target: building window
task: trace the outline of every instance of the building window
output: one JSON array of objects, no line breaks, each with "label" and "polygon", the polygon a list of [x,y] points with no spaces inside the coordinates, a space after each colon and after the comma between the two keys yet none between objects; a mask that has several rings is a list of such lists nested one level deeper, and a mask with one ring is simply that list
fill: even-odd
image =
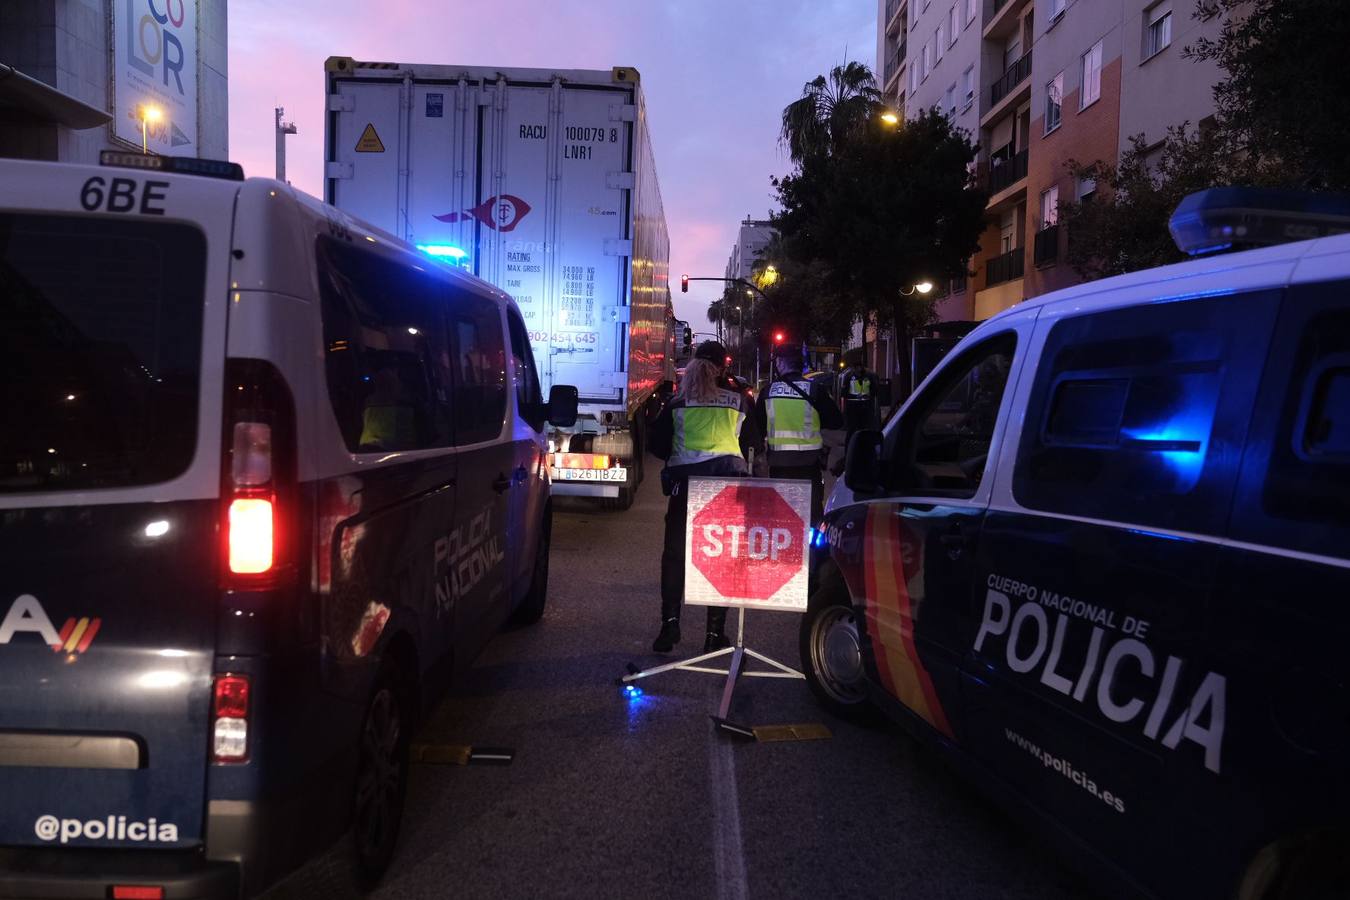
[{"label": "building window", "polygon": [[915,62],[910,65],[909,70],[910,77],[909,92],[911,96],[916,92],[919,83],[920,75],[920,66]]},{"label": "building window", "polygon": [[1145,21],[1144,48],[1144,59],[1146,60],[1156,55],[1169,46],[1172,38],[1172,11],[1170,2],[1158,4],[1146,13]]},{"label": "building window", "polygon": [[955,4],[950,9],[948,20],[948,29],[949,33],[948,38],[949,46],[955,45],[960,30],[959,15],[959,6]]},{"label": "building window", "polygon": [[926,79],[931,72],[932,66],[932,47],[931,42],[924,44],[922,55],[922,78]]},{"label": "building window", "polygon": [[1090,177],[1082,176],[1078,178],[1077,187],[1077,197],[1080,202],[1087,200],[1094,196],[1097,186],[1096,180]]},{"label": "building window", "polygon": [[1080,102],[1080,109],[1083,109],[1100,99],[1103,43],[1099,41],[1086,53],[1082,57],[1082,86]]},{"label": "building window", "polygon": [[1062,111],[1064,72],[1059,72],[1052,81],[1047,84],[1046,93],[1045,131],[1046,135],[1057,129],[1061,125]]},{"label": "building window", "polygon": [[974,66],[972,65],[965,70],[962,77],[962,85],[963,105],[968,107],[973,102],[975,89],[975,83]]},{"label": "building window", "polygon": [[1066,11],[1067,0],[1050,0],[1050,4],[1049,17],[1052,24]]},{"label": "building window", "polygon": [[954,118],[956,114],[956,84],[954,83],[945,91],[944,104],[944,110],[949,118]]},{"label": "building window", "polygon": [[944,33],[943,24],[939,23],[936,30],[935,37],[935,61],[941,61],[945,51]]},{"label": "building window", "polygon": [[1042,229],[1056,225],[1058,217],[1058,186],[1053,186],[1040,194],[1040,216]]},{"label": "building window", "polygon": [[965,24],[968,28],[978,17],[978,0],[966,0],[966,16]]}]

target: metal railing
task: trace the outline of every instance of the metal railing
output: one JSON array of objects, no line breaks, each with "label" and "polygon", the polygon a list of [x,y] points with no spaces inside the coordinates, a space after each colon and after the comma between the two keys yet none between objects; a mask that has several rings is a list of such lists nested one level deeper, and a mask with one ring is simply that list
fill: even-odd
[{"label": "metal railing", "polygon": [[986,287],[1023,277],[1025,256],[1024,248],[1018,247],[990,259],[986,265]]},{"label": "metal railing", "polygon": [[998,158],[991,160],[989,165],[988,188],[991,195],[996,194],[1027,177],[1029,152],[1025,149],[1008,158]]},{"label": "metal railing", "polygon": [[1030,50],[1008,68],[999,79],[994,82],[991,87],[991,99],[990,108],[996,105],[1015,88],[1022,82],[1030,77],[1032,66],[1032,52]]},{"label": "metal railing", "polygon": [[1046,227],[1037,232],[1034,237],[1033,260],[1035,265],[1039,266],[1057,261],[1059,254],[1059,226],[1055,224]]}]

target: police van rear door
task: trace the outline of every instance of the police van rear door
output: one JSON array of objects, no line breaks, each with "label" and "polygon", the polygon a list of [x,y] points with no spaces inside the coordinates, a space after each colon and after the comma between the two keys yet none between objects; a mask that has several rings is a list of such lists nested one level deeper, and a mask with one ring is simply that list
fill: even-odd
[{"label": "police van rear door", "polygon": [[0,846],[163,848],[201,843],[220,557],[221,362],[224,350],[228,247],[235,183],[122,169],[0,161],[0,368],[0,549]]}]

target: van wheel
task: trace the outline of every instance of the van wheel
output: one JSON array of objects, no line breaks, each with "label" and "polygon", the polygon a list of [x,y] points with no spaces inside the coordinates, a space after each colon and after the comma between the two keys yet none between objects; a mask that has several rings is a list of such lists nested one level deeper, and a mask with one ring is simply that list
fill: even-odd
[{"label": "van wheel", "polygon": [[525,596],[511,617],[511,624],[522,626],[536,623],[543,617],[547,599],[552,513],[551,506],[546,506],[540,526],[540,537],[530,586]]},{"label": "van wheel", "polygon": [[801,663],[810,690],[820,704],[833,715],[846,720],[861,723],[875,721],[876,711],[867,696],[862,657],[861,637],[852,606],[835,598],[822,599],[818,591],[800,625],[799,644]]},{"label": "van wheel", "polygon": [[357,881],[364,890],[372,887],[384,873],[393,857],[405,802],[409,764],[409,737],[410,723],[407,693],[396,676],[396,667],[387,661],[378,677],[364,715],[359,741],[354,814],[354,847]]}]

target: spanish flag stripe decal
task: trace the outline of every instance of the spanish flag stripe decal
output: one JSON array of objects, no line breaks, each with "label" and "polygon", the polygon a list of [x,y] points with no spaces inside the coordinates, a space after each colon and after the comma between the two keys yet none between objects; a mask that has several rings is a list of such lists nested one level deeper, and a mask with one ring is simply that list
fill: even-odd
[{"label": "spanish flag stripe decal", "polygon": [[55,651],[60,651],[64,646],[75,626],[76,619],[72,618],[68,618],[58,636],[58,642],[50,646]]},{"label": "spanish flag stripe decal", "polygon": [[101,618],[93,618],[78,645],[75,652],[81,653],[85,652],[98,632],[101,626]]},{"label": "spanish flag stripe decal", "polygon": [[944,734],[951,736],[951,730],[917,650],[913,637],[914,626],[907,574],[904,569],[899,522],[894,509],[884,504],[875,504],[869,509],[866,530],[868,596],[867,601],[869,636],[884,685],[907,707]]},{"label": "spanish flag stripe decal", "polygon": [[72,652],[75,648],[82,637],[89,624],[89,619],[82,617],[79,621],[71,635],[66,641],[63,648],[67,652]]}]

